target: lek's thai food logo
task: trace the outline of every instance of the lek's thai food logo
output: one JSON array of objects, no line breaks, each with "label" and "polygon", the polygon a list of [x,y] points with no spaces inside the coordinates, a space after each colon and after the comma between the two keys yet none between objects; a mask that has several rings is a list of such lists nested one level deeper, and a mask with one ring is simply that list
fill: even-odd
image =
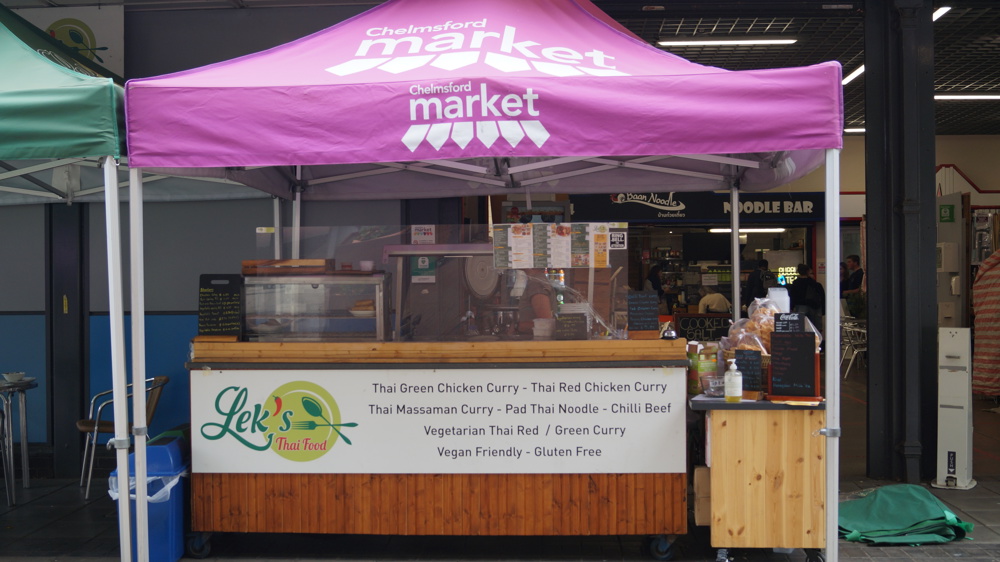
[{"label": "lek's thai food logo", "polygon": [[343,423],[336,401],[325,389],[313,383],[302,381],[295,381],[283,385],[274,390],[263,403],[249,404],[247,388],[232,386],[221,390],[214,400],[215,413],[220,417],[220,421],[206,423],[201,426],[201,435],[208,440],[233,439],[250,449],[257,451],[271,451],[291,461],[308,462],[323,457],[339,439],[348,445],[353,444],[345,433],[359,424],[351,422]]},{"label": "lek's thai food logo", "polygon": [[489,148],[502,137],[513,148],[526,139],[540,148],[550,136],[540,118],[545,99],[531,87],[520,91],[502,90],[486,82],[469,80],[447,81],[447,74],[464,76],[498,72],[519,77],[533,73],[556,77],[593,76],[629,76],[618,68],[615,57],[592,46],[584,45],[577,49],[561,45],[547,44],[518,35],[518,28],[512,25],[492,24],[485,18],[477,21],[452,21],[402,27],[372,27],[367,29],[351,59],[324,69],[332,74],[343,77],[377,71],[396,76],[417,70],[430,68],[442,78],[409,84],[409,127],[400,139],[412,153],[425,142],[438,151],[450,140],[463,149],[475,140]]}]

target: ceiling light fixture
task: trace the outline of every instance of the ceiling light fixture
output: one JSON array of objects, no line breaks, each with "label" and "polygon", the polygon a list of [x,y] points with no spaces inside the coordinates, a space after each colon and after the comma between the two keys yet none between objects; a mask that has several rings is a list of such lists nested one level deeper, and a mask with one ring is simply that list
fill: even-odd
[{"label": "ceiling light fixture", "polygon": [[983,100],[1000,100],[1000,94],[938,94],[934,96],[934,100],[964,100],[968,101]]},{"label": "ceiling light fixture", "polygon": [[[739,233],[782,233],[787,230],[784,228],[740,228]],[[709,229],[709,233],[731,233],[731,228],[713,228]]]},{"label": "ceiling light fixture", "polygon": [[845,128],[843,133],[864,133],[866,132],[866,128]]},{"label": "ceiling light fixture", "polygon": [[657,45],[664,46],[729,46],[752,45],[785,45],[797,43],[797,39],[793,38],[741,37],[734,37],[730,38],[715,36],[708,36],[704,38],[689,38],[664,39],[659,41]]},{"label": "ceiling light fixture", "polygon": [[865,70],[865,66],[861,65],[842,80],[842,85],[846,85],[861,75]]},{"label": "ceiling light fixture", "polygon": [[[865,70],[865,66],[861,65],[842,80],[842,85],[846,85],[850,82],[859,77]],[[932,14],[932,21],[936,21],[951,9],[950,7],[941,7]]]}]

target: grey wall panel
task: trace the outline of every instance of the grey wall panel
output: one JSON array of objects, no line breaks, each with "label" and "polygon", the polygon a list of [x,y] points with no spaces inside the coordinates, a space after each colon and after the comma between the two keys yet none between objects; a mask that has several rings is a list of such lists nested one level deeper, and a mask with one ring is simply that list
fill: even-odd
[{"label": "grey wall panel", "polygon": [[43,205],[19,205],[15,206],[0,206],[0,263],[6,264],[0,279],[0,312],[40,312],[45,310],[45,221]]},{"label": "grey wall panel", "polygon": [[128,12],[125,18],[125,78],[149,77],[197,67],[268,49],[289,42],[334,25],[363,11],[371,6],[329,6],[325,7],[257,9],[251,10],[216,10]]},{"label": "grey wall panel", "polygon": [[[145,304],[147,312],[192,312],[197,310],[198,280],[202,273],[239,273],[242,260],[257,257],[255,229],[259,226],[271,226],[273,222],[272,199],[229,201],[185,203],[149,203],[144,206],[144,252],[146,285]],[[90,234],[91,308],[94,313],[109,311],[104,205],[91,205]],[[121,208],[123,241],[122,248],[124,266],[123,283],[125,297],[124,308],[129,311],[128,207],[124,203]]]}]

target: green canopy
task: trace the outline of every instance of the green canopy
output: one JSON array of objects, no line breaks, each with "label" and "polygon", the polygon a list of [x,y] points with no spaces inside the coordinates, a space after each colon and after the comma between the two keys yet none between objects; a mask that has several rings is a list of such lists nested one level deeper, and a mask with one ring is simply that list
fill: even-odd
[{"label": "green canopy", "polygon": [[[102,77],[86,75],[51,61],[21,39],[37,32],[36,28],[5,8],[0,7],[0,121],[0,159],[22,160],[31,159],[80,158],[104,156],[120,157],[124,152],[124,89],[115,82],[113,75]],[[79,59],[49,46],[50,54],[73,66],[80,67]],[[31,42],[43,40],[33,37]]]}]

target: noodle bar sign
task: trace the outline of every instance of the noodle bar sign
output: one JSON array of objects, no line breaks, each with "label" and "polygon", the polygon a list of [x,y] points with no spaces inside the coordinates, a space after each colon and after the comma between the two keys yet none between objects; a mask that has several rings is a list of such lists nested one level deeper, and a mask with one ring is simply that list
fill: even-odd
[{"label": "noodle bar sign", "polygon": [[[646,193],[620,193],[608,195],[571,196],[574,221],[641,220],[683,220],[728,222],[731,211],[730,194],[703,192]],[[779,194],[765,193],[741,193],[740,210],[740,219],[749,223],[797,220],[808,221],[822,221],[824,213],[824,193],[792,192]]]}]

